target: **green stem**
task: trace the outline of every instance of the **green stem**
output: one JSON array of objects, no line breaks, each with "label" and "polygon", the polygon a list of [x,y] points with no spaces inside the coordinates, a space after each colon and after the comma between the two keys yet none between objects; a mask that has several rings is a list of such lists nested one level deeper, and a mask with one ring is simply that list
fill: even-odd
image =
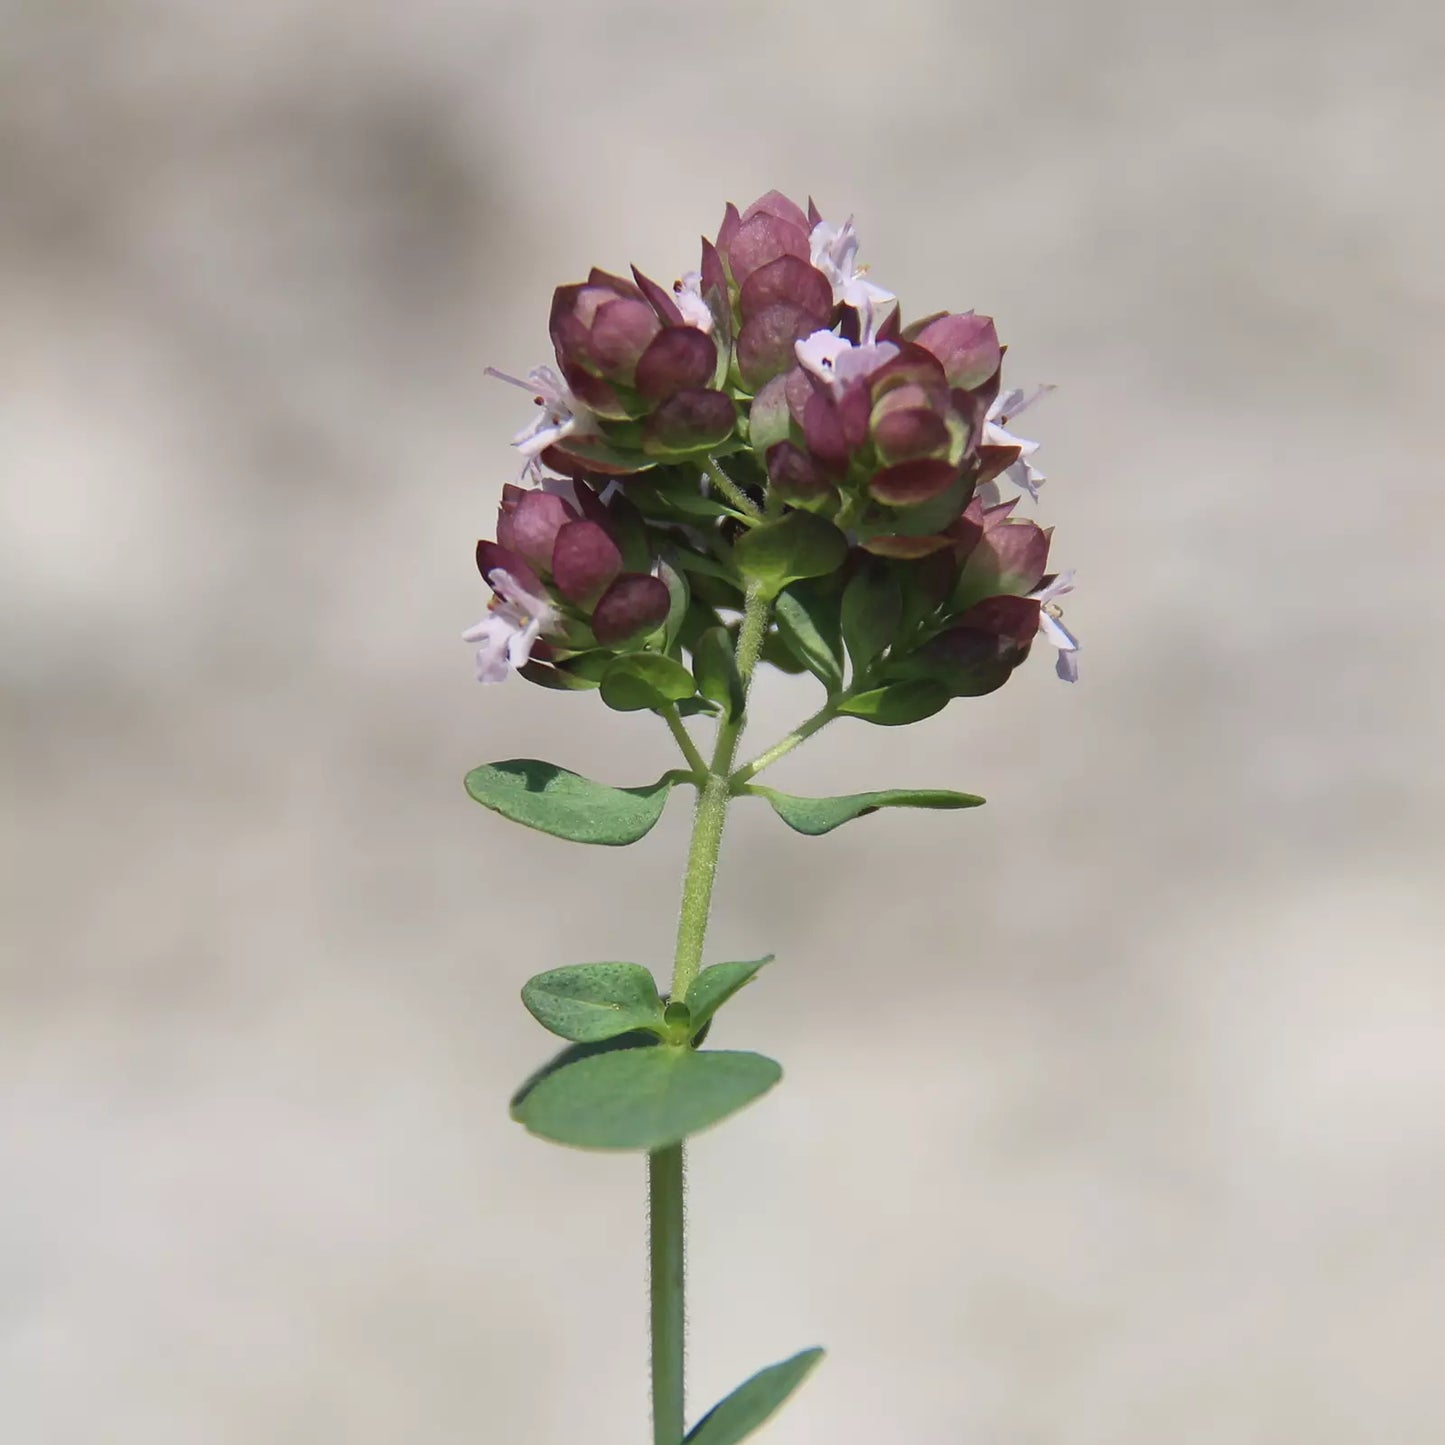
[{"label": "green stem", "polygon": [[836,718],[838,706],[849,696],[845,693],[833,698],[820,710],[801,724],[776,744],[733,772],[729,782],[734,788],[746,782],[800,745]]},{"label": "green stem", "polygon": [[648,1163],[650,1241],[653,1445],[680,1445],[685,1430],[684,1401],[684,1163],[682,1144],[651,1153]]},{"label": "green stem", "polygon": [[690,767],[696,776],[700,787],[708,772],[708,766],[688,733],[674,703],[659,710]]},{"label": "green stem", "polygon": [[[681,1445],[684,1432],[684,1150],[680,1143],[649,1155],[650,1298],[651,1304],[653,1445]],[[710,770],[702,767],[679,918],[671,998],[682,1001],[700,969],[730,790],[729,779],[745,721],[745,710],[720,725]],[[757,586],[750,586],[745,595],[745,608],[735,653],[745,697],[768,627],[772,601]]]},{"label": "green stem", "polygon": [[725,472],[715,458],[708,456],[703,464],[705,472],[714,485],[728,500],[737,509],[746,517],[756,521],[762,514],[756,504]]}]

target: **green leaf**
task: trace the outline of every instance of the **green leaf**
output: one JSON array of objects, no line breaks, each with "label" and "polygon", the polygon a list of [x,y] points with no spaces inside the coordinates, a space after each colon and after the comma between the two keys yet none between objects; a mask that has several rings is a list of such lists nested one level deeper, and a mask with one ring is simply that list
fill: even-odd
[{"label": "green leaf", "polygon": [[658,653],[636,652],[618,656],[603,674],[601,681],[601,698],[606,705],[618,711],[631,711],[660,708],[693,696],[696,689],[692,675],[680,661]]},{"label": "green leaf", "polygon": [[726,627],[718,626],[703,633],[693,646],[693,672],[698,692],[721,706],[725,718],[731,719],[740,716],[745,705],[745,695],[735,659],[732,639]]},{"label": "green leaf", "polygon": [[848,554],[848,543],[842,532],[825,519],[808,512],[793,511],[779,521],[758,526],[739,537],[734,545],[734,556],[743,574],[761,587],[768,596],[775,597],[789,582],[828,573],[842,566]]},{"label": "green leaf", "polygon": [[787,1400],[825,1354],[821,1348],[811,1348],[759,1371],[706,1414],[685,1438],[685,1445],[736,1445],[763,1425]]},{"label": "green leaf", "polygon": [[842,686],[842,648],[839,627],[839,600],[836,592],[827,592],[814,585],[802,583],[785,589],[777,598],[775,614],[778,633],[792,654],[820,680],[831,694]]},{"label": "green leaf", "polygon": [[767,964],[773,960],[773,954],[754,961],[722,963],[704,968],[693,981],[686,994],[685,1003],[690,1015],[690,1024],[694,1034],[714,1015],[719,1008],[748,983]]},{"label": "green leaf", "polygon": [[664,652],[673,652],[681,632],[690,601],[691,593],[685,574],[665,559],[658,563],[657,574],[667,587],[670,600],[669,611],[664,624]]},{"label": "green leaf", "polygon": [[615,846],[630,844],[645,836],[659,819],[671,787],[690,778],[685,772],[673,771],[646,787],[617,788],[591,780],[554,764],[532,759],[513,759],[481,766],[468,773],[464,782],[471,798],[505,817],[554,836],[582,843]]},{"label": "green leaf", "polygon": [[629,1048],[592,1056],[550,1072],[527,1091],[514,1108],[514,1117],[533,1133],[556,1142],[580,1148],[649,1151],[671,1145],[722,1120],[771,1088],[782,1075],[778,1063],[754,1053],[717,1051],[660,1045],[654,1048]]},{"label": "green leaf", "polygon": [[824,834],[847,822],[886,807],[901,807],[950,810],[980,806],[986,801],[980,796],[947,790],[893,789],[821,798],[807,798],[788,794],[753,783],[743,788],[745,793],[765,798],[783,821],[796,831],[812,836]]},{"label": "green leaf", "polygon": [[554,690],[592,690],[598,683],[568,669],[532,660],[518,669],[519,675],[529,682]]},{"label": "green leaf", "polygon": [[524,984],[521,997],[527,1009],[546,1030],[574,1042],[598,1042],[640,1029],[653,1031],[662,1036],[665,1032],[663,1007],[653,976],[647,969],[635,963],[609,962],[564,967],[539,974]]},{"label": "green leaf", "polygon": [[920,680],[904,682],[862,693],[847,699],[838,706],[839,713],[882,726],[896,726],[910,724],[934,715],[946,706],[951,695],[947,688],[936,682]]},{"label": "green leaf", "polygon": [[881,564],[865,564],[851,578],[843,593],[841,607],[841,629],[853,666],[855,676],[865,673],[869,667],[894,640],[902,620],[902,592],[893,570]]}]

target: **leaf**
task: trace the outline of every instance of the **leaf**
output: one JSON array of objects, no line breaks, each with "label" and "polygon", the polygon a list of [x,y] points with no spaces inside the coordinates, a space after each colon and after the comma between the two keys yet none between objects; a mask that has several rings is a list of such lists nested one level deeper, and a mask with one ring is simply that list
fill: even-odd
[{"label": "leaf", "polygon": [[855,677],[866,672],[870,666],[894,640],[902,620],[902,591],[893,570],[883,565],[874,564],[861,567],[850,580],[843,593],[841,605],[841,630],[853,667]]},{"label": "leaf", "polygon": [[601,698],[606,705],[618,711],[631,711],[660,708],[693,696],[696,690],[693,677],[686,667],[677,660],[658,653],[638,652],[618,656],[603,674],[601,681]]},{"label": "leaf", "polygon": [[514,1120],[518,1119],[520,1109],[531,1092],[547,1077],[573,1064],[592,1057],[628,1049],[660,1046],[657,1036],[649,1032],[640,1031],[617,1036],[601,1042],[569,1044],[532,1072],[514,1092],[509,1103],[509,1112]]},{"label": "leaf", "polygon": [[755,961],[723,963],[704,968],[693,981],[686,994],[685,1003],[690,1015],[690,1026],[695,1034],[716,1012],[719,1008],[748,983],[774,956],[769,955]]},{"label": "leaf", "polygon": [[831,694],[842,686],[842,649],[839,628],[839,602],[836,593],[830,595],[813,586],[803,583],[785,589],[777,598],[775,614],[778,633],[792,654],[820,680]]},{"label": "leaf", "polygon": [[786,1401],[825,1354],[821,1348],[811,1348],[761,1370],[709,1411],[685,1437],[685,1445],[736,1445],[763,1425]]},{"label": "leaf", "polygon": [[745,787],[743,792],[765,798],[783,821],[796,831],[811,836],[822,835],[849,821],[887,807],[902,807],[951,810],[980,806],[986,801],[980,796],[947,790],[893,789],[821,798],[807,798],[788,794],[753,783]]},{"label": "leaf", "polygon": [[934,715],[946,706],[951,696],[949,689],[936,682],[920,680],[904,682],[854,695],[837,706],[841,715],[853,716],[877,725],[888,726],[908,725]]},{"label": "leaf", "polygon": [[670,602],[668,614],[664,624],[664,651],[671,654],[678,640],[690,601],[690,589],[685,575],[665,559],[658,563],[657,574],[668,590]]},{"label": "leaf", "polygon": [[732,719],[740,716],[745,705],[745,694],[736,663],[731,636],[725,627],[719,626],[702,633],[693,647],[693,671],[698,692],[721,706],[725,718]]},{"label": "leaf", "polygon": [[607,962],[561,967],[535,976],[522,987],[522,1002],[537,1021],[550,1032],[574,1042],[598,1042],[640,1029],[665,1034],[663,1006],[651,972],[636,963]]},{"label": "leaf", "polygon": [[613,846],[631,844],[646,835],[659,819],[671,787],[690,778],[685,772],[673,771],[646,787],[617,788],[591,780],[554,764],[532,759],[514,759],[485,765],[466,774],[466,792],[476,801],[509,819],[557,837],[583,843]]},{"label": "leaf", "polygon": [[790,581],[830,573],[843,565],[848,553],[848,543],[842,532],[822,517],[803,511],[793,511],[779,521],[761,525],[743,534],[734,544],[734,558],[744,575],[761,586],[766,595],[774,598]]},{"label": "leaf", "polygon": [[771,1088],[782,1075],[778,1063],[755,1053],[704,1050],[660,1045],[654,1048],[629,1048],[596,1055],[562,1066],[539,1080],[514,1107],[514,1117],[533,1133],[556,1142],[578,1148],[651,1151],[674,1144],[722,1120]]}]

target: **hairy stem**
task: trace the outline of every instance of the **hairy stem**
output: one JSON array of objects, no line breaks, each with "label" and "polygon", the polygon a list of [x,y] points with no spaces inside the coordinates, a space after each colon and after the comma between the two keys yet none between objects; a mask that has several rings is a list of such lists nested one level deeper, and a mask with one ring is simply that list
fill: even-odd
[{"label": "hairy stem", "polygon": [[690,767],[701,785],[708,772],[708,766],[687,731],[675,704],[671,704],[659,710]]},{"label": "hairy stem", "polygon": [[777,743],[732,773],[730,781],[734,787],[741,785],[790,752],[826,726],[837,717],[838,706],[847,695],[831,698],[823,708],[807,719]]},{"label": "hairy stem", "polygon": [[[680,1143],[649,1155],[650,1301],[651,1306],[653,1445],[681,1445],[685,1428],[684,1395],[685,1280],[684,1263],[684,1150]],[[720,724],[710,770],[699,765],[700,787],[686,867],[670,998],[682,1001],[700,969],[730,790],[729,779],[745,721],[745,712]],[[735,654],[745,694],[760,654],[771,611],[771,600],[757,587],[749,587]],[[682,730],[674,708],[668,724]]]},{"label": "hairy stem", "polygon": [[747,495],[740,486],[729,477],[715,458],[708,456],[703,465],[707,476],[712,483],[734,508],[755,521],[762,515],[756,504]]}]

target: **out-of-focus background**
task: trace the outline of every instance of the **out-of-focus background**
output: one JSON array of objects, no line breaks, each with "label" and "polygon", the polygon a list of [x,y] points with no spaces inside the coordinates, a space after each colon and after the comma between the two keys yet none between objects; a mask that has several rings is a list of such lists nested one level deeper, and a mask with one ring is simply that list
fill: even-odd
[{"label": "out-of-focus background", "polygon": [[[780,1055],[786,1086],[692,1150],[692,1399],[697,1412],[756,1367],[816,1341],[832,1353],[768,1440],[1015,1445],[1422,1445],[1445,1435],[1445,976],[1442,972],[1439,395],[1445,378],[1440,21],[1416,4],[973,3],[692,5],[4,0],[0,76],[0,414],[11,885],[0,1007],[0,1429],[13,1445],[639,1441],[645,1433],[641,1162],[548,1149],[507,1121],[505,1096],[549,1047],[515,1000],[528,974],[585,958],[668,960],[687,806],[631,851],[585,850],[512,828],[465,801],[460,775],[482,760],[536,754],[621,783],[654,777],[671,746],[653,721],[517,684],[483,692],[459,635],[485,604],[471,545],[489,530],[527,400],[482,374],[542,362],[549,289],[597,264],[676,277],[723,210],[775,185],[858,222],[872,270],[913,312],[974,306],[999,317],[1014,383],[1061,383],[1034,415],[1058,560],[1080,572],[1068,619],[1084,639],[1083,681],[1067,689],[1039,656],[1002,692],[902,733],[843,723],[776,772],[801,792],[916,783],[983,791],[992,805],[971,815],[879,815],[815,842],[740,807],[729,838],[709,956],[780,958],[720,1024],[719,1041]],[[761,689],[759,731],[771,737],[813,706],[807,683],[772,680]]]}]

